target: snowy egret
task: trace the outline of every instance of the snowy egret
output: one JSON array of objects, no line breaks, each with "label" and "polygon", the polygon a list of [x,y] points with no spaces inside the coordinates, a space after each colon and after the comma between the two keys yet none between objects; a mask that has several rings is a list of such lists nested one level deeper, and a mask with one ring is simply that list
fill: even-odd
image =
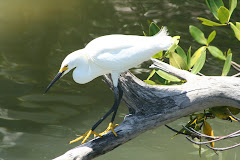
[{"label": "snowy egret", "polygon": [[[154,55],[162,50],[166,50],[173,44],[172,37],[168,36],[166,27],[163,27],[160,32],[153,36],[149,37],[145,36],[127,35],[108,35],[97,38],[88,43],[85,48],[73,52],[68,55],[63,61],[59,71],[55,78],[52,81],[47,88],[44,94],[46,93],[55,82],[66,74],[71,70],[74,69],[73,74],[73,78],[76,83],[82,84],[87,83],[99,76],[110,73],[112,80],[114,88],[114,103],[111,109],[87,132],[82,136],[70,142],[71,143],[75,142],[83,138],[83,144],[92,133],[97,136],[101,137],[101,135],[111,130],[116,137],[117,135],[114,130],[117,125],[113,124],[118,107],[122,97],[122,91],[118,85],[118,79],[120,74],[125,71],[140,64],[145,61],[150,59]],[[98,134],[94,131],[99,124],[111,114],[113,112],[112,118],[107,129],[102,134]]]}]

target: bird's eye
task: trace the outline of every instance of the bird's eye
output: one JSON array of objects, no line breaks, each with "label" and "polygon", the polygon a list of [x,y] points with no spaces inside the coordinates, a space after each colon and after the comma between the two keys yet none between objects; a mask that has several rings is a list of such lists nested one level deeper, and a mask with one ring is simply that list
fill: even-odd
[{"label": "bird's eye", "polygon": [[59,72],[63,72],[67,70],[68,70],[68,65],[66,65],[62,67],[59,71]]}]

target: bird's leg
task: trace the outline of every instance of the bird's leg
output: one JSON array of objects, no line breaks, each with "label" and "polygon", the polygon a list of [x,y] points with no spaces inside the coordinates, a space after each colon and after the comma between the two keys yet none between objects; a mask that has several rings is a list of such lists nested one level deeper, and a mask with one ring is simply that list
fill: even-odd
[{"label": "bird's leg", "polygon": [[[95,132],[94,131],[102,122],[104,120],[113,112],[115,113],[112,118],[112,120],[109,125],[110,126],[112,126],[109,128],[114,128],[117,126],[113,126],[112,123],[115,117],[120,101],[122,97],[122,91],[118,90],[120,91],[119,94],[119,100],[117,97],[118,88],[116,87],[114,87],[114,103],[111,109],[100,119],[97,123],[93,125],[92,129],[91,129],[83,135],[82,136],[71,141],[70,140],[70,144],[78,141],[82,139],[83,139],[82,144],[85,143],[85,142],[87,139],[91,134],[92,133],[96,136],[101,137],[102,134],[98,134]],[[116,134],[113,129],[111,129],[115,135],[116,135]]]},{"label": "bird's leg", "polygon": [[114,121],[118,108],[122,98],[123,94],[123,92],[120,86],[118,86],[118,93],[119,95],[118,100],[117,104],[118,103],[114,111],[111,121],[112,123]]},{"label": "bird's leg", "polygon": [[117,87],[114,87],[114,103],[111,109],[97,122],[92,128],[93,131],[96,127],[97,128],[98,125],[104,120],[113,112],[117,109],[114,108],[118,108],[119,102],[118,104],[117,91]]},{"label": "bird's leg", "polygon": [[[100,136],[110,131],[111,130],[117,138],[117,135],[115,131],[114,132],[114,128],[118,126],[118,124],[113,125],[113,122],[115,118],[117,111],[123,95],[123,92],[120,86],[118,86],[119,98],[118,96],[117,105],[115,107],[114,109],[113,107],[114,111],[112,117],[112,118],[107,129],[103,132],[99,134]],[[116,90],[117,90],[116,86],[115,89]],[[115,95],[117,95],[116,93]]]}]

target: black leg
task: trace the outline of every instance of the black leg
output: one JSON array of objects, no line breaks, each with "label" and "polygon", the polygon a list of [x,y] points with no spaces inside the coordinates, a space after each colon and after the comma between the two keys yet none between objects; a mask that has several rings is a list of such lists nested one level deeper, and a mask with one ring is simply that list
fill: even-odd
[{"label": "black leg", "polygon": [[[92,129],[87,132],[82,136],[71,141],[70,140],[70,144],[78,141],[82,139],[83,138],[84,138],[82,142],[82,144],[85,143],[85,142],[87,139],[92,133],[97,136],[101,137],[101,134],[103,134],[109,131],[109,130],[113,130],[112,131],[116,137],[117,135],[113,129],[117,126],[113,126],[113,122],[115,118],[117,111],[119,105],[122,98],[123,92],[119,86],[119,88],[115,87],[114,88],[114,103],[111,109],[92,127]],[[99,134],[95,133],[94,131],[98,126],[98,125],[102,123],[102,121],[106,119],[113,111],[113,115],[110,124],[109,122],[109,127],[103,132]],[[119,89],[119,97],[117,97],[117,93]]]},{"label": "black leg", "polygon": [[[94,124],[91,130],[93,131],[94,130],[97,128],[99,124],[101,124],[103,120],[105,120],[113,111],[116,115],[116,113],[115,113],[118,107],[120,102],[119,101],[117,97],[117,92],[118,88],[116,87],[114,87],[114,103],[112,107],[96,124]],[[115,114],[114,117],[112,118],[114,121]],[[119,97],[120,99],[120,95],[119,93]]]},{"label": "black leg", "polygon": [[118,109],[120,103],[123,95],[123,92],[120,86],[118,86],[118,93],[119,95],[116,107],[114,109],[113,115],[111,120],[112,124],[114,120]]}]

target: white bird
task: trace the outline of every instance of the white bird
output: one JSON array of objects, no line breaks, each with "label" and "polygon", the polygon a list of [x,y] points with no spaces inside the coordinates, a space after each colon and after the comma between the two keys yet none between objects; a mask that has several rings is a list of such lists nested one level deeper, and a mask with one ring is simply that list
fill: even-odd
[{"label": "white bird", "polygon": [[[117,136],[114,129],[117,125],[113,125],[113,121],[114,121],[117,110],[122,97],[122,91],[118,85],[118,79],[120,74],[125,71],[140,64],[145,61],[150,59],[154,55],[163,50],[166,50],[173,44],[172,37],[168,36],[166,27],[163,27],[160,32],[155,35],[150,37],[146,36],[126,35],[108,35],[97,38],[88,43],[85,48],[75,51],[69,54],[63,61],[59,71],[56,76],[46,89],[45,94],[55,82],[66,74],[71,70],[74,69],[73,74],[73,78],[76,83],[83,84],[87,83],[99,76],[110,73],[113,82],[114,90],[114,103],[111,109],[87,132],[82,136],[70,142],[72,143],[84,138],[82,142],[83,144],[92,133],[99,137],[110,130]],[[99,124],[107,117],[113,112],[113,116],[106,131],[101,134],[98,134],[94,131]]]}]

